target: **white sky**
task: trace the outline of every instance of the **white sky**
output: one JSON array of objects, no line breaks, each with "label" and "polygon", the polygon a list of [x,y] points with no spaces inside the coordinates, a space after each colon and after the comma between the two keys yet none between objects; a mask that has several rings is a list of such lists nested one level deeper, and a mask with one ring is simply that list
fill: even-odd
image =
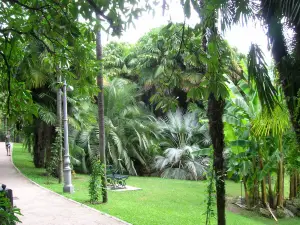
[{"label": "white sky", "polygon": [[[139,19],[135,21],[135,28],[132,26],[126,30],[120,38],[103,35],[103,41],[102,39],[104,45],[110,41],[119,41],[133,43],[137,42],[139,38],[152,29],[166,24],[171,20],[173,22],[184,22],[183,10],[178,0],[173,0],[167,11],[165,11],[164,17],[162,14],[162,9],[160,4],[156,8],[155,15],[150,14],[146,14],[142,15]],[[270,64],[271,60],[271,55],[267,48],[267,37],[264,30],[258,23],[256,26],[254,22],[250,22],[246,27],[239,25],[232,27],[231,30],[227,30],[224,36],[231,46],[235,46],[242,53],[247,54],[249,50],[251,43],[255,43],[259,45],[265,54],[266,61]],[[185,22],[191,26],[196,24],[199,20],[198,16],[192,12],[191,18]]]}]

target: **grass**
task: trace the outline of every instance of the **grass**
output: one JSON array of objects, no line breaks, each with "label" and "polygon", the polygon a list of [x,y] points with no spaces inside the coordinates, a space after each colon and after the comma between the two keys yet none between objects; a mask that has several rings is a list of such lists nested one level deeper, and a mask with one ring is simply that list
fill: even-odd
[{"label": "grass", "polygon": [[[136,225],[186,225],[205,224],[206,196],[207,182],[201,182],[164,179],[160,178],[140,177],[130,177],[128,180],[128,185],[135,186],[143,189],[138,191],[118,192],[108,191],[109,202],[106,204],[93,205],[89,204],[88,185],[89,175],[78,175],[72,180],[75,187],[75,192],[73,195],[62,193],[62,184],[58,184],[56,179],[52,178],[49,179],[44,176],[46,170],[34,168],[32,158],[30,154],[22,149],[21,144],[14,144],[13,161],[23,174],[32,180],[49,189],[79,202],[86,204],[96,209],[109,214]],[[247,211],[243,211],[239,214],[226,211],[227,224],[232,225],[252,225],[275,224],[273,220],[257,216],[253,213]],[[240,185],[234,182],[226,181],[226,188],[228,196],[237,196],[240,192]],[[285,219],[276,224],[289,225],[300,224],[300,219]],[[216,219],[212,218],[212,224],[216,224]]]}]

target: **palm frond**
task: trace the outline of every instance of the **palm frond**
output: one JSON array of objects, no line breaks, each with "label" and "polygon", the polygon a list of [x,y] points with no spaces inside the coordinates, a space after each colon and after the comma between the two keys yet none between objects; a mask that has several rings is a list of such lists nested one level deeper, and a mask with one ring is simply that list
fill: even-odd
[{"label": "palm frond", "polygon": [[248,64],[249,82],[254,81],[256,85],[258,93],[259,98],[263,107],[267,108],[270,112],[275,106],[277,101],[277,92],[272,83],[270,78],[268,74],[268,70],[267,65],[264,59],[264,55],[262,51],[257,44],[252,44],[248,55]]}]

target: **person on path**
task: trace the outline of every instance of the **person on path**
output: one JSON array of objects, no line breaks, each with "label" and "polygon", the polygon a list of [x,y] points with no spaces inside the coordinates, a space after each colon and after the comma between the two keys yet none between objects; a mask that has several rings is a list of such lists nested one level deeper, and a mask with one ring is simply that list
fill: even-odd
[{"label": "person on path", "polygon": [[11,149],[10,138],[10,134],[8,131],[8,133],[5,137],[5,142],[7,154],[7,156],[10,156],[11,154]]}]

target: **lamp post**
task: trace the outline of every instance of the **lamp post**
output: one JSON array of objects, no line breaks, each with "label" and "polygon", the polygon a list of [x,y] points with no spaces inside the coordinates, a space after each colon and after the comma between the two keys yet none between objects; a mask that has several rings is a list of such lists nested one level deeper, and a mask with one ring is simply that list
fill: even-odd
[{"label": "lamp post", "polygon": [[64,80],[63,87],[63,112],[64,132],[64,167],[63,172],[64,170],[64,183],[63,192],[69,193],[73,193],[74,191],[74,187],[72,184],[72,179],[70,163],[69,147],[68,138],[68,124],[67,105],[67,87],[66,80]]}]

